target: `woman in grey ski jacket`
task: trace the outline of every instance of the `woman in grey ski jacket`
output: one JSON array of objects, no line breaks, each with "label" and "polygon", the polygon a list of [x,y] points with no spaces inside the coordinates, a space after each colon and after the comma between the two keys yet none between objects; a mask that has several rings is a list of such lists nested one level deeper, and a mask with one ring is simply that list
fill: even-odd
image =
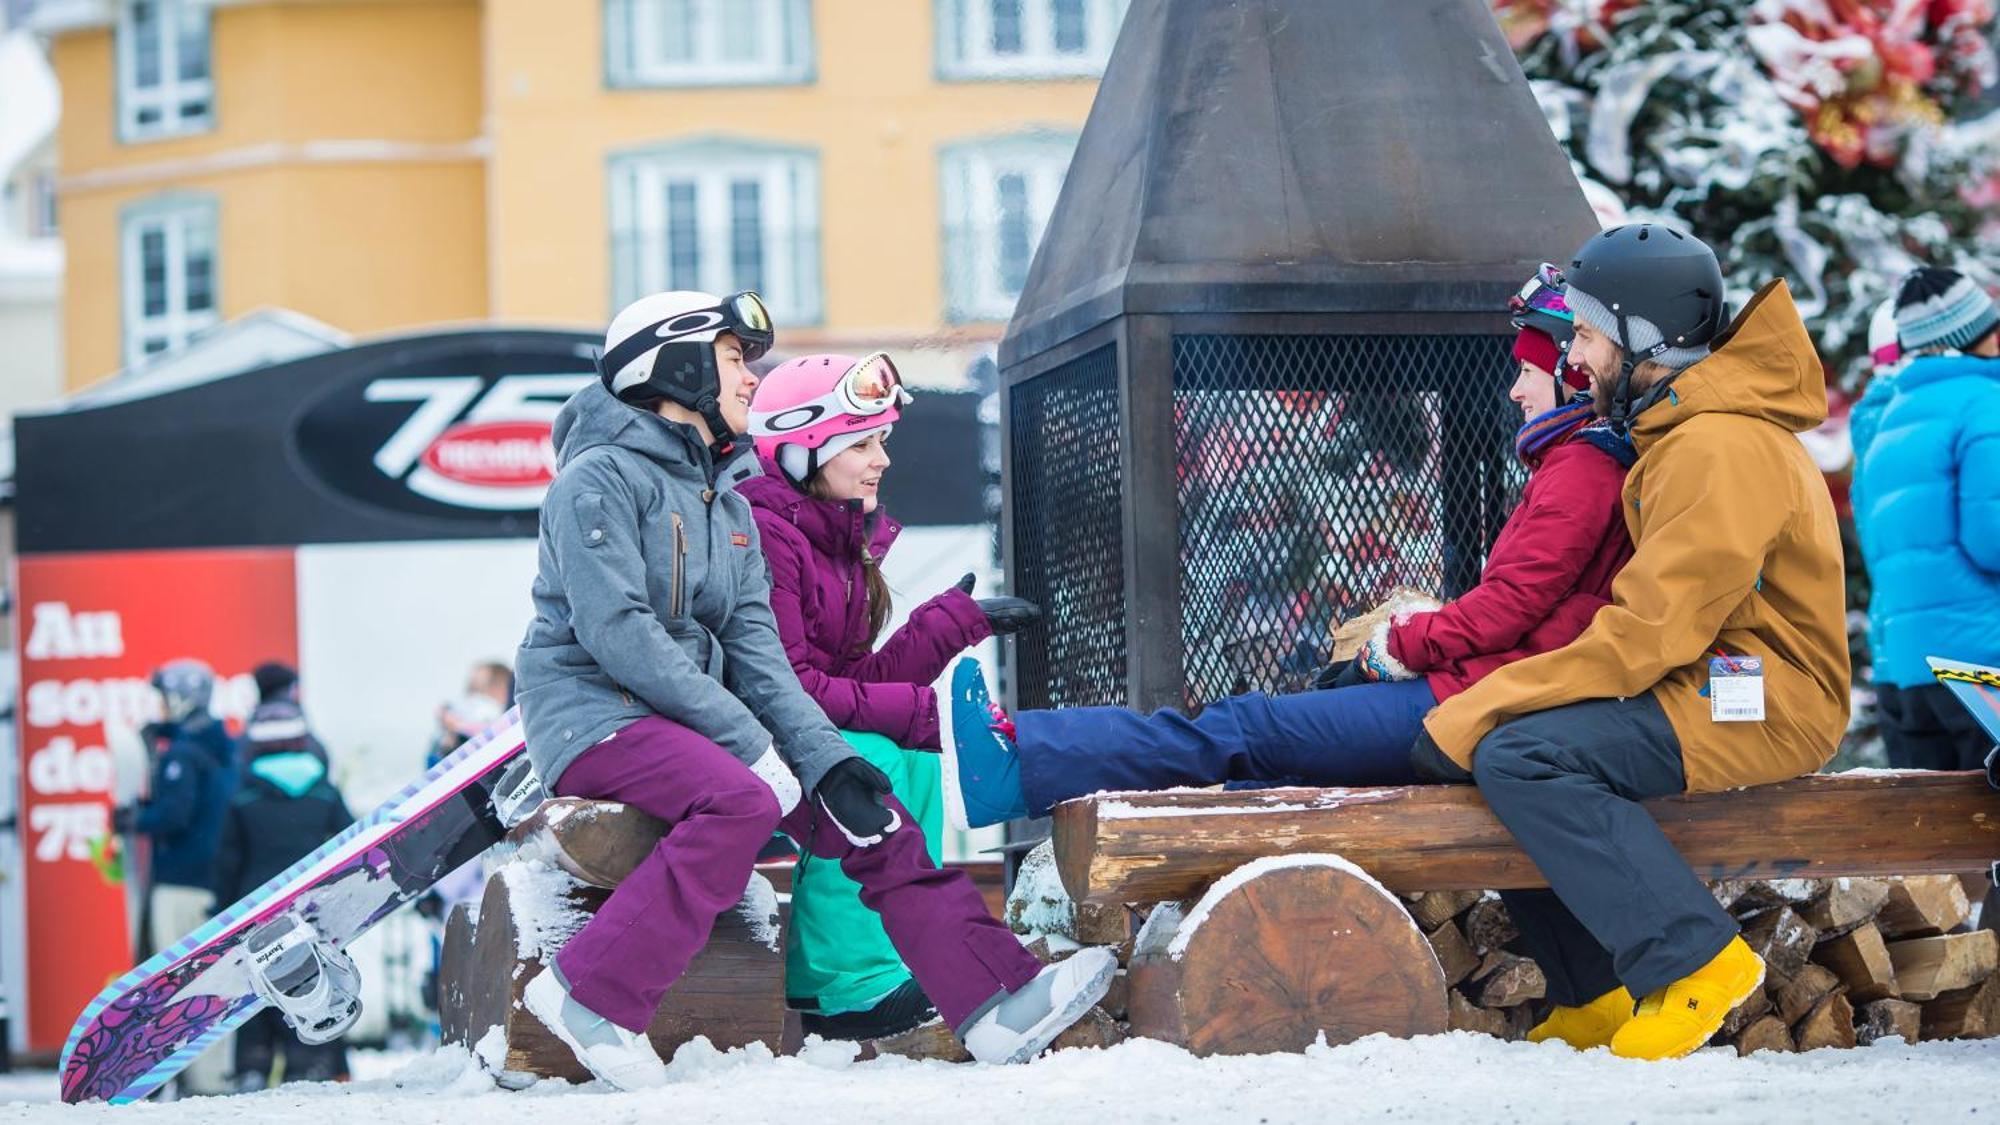
[{"label": "woman in grey ski jacket", "polygon": [[524,1003],[595,1074],[622,1088],[659,1085],[665,1070],[644,1035],[663,994],[706,942],[715,917],[740,899],[758,851],[776,830],[817,856],[836,860],[857,883],[920,984],[978,1060],[996,1062],[1030,1059],[1102,995],[1116,963],[1100,949],[1044,969],[988,911],[968,876],[932,864],[920,828],[893,797],[886,776],[851,750],[799,685],[777,633],[752,509],[734,488],[759,470],[745,431],[756,378],[747,367],[772,343],[769,319],[756,295],[668,292],[640,299],[613,318],[599,365],[602,378],[565,404],[554,430],[559,472],[542,505],[534,616],[516,660],[530,757],[552,793],[631,803],[672,826],[657,847],[527,988]]}]

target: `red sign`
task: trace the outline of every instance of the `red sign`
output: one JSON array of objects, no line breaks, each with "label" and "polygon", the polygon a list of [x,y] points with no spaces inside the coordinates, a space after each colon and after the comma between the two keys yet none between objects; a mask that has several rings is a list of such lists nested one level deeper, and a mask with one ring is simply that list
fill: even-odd
[{"label": "red sign", "polygon": [[465,423],[447,429],[422,453],[422,464],[448,480],[468,485],[498,487],[547,486],[555,477],[555,455],[551,438],[552,427],[544,422],[503,422]]},{"label": "red sign", "polygon": [[193,656],[217,672],[215,712],[239,720],[256,701],[251,669],[268,659],[297,663],[297,616],[293,552],[245,549],[24,556],[19,560],[21,687],[19,714],[28,974],[28,1046],[33,1051],[57,1051],[82,1008],[102,987],[134,963],[125,881],[147,873],[127,870],[109,822],[114,797],[135,790],[151,766],[135,749],[137,728],[159,716],[150,673],[167,660]]}]

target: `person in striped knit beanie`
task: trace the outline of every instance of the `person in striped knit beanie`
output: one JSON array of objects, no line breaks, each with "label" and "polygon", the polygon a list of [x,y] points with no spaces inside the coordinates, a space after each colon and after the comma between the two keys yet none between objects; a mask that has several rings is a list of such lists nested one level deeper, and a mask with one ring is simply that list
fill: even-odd
[{"label": "person in striped knit beanie", "polygon": [[1995,330],[2000,327],[2000,310],[1985,290],[1965,275],[1945,267],[1920,267],[1905,276],[1897,293],[1895,315],[1896,332],[1903,357],[1957,352],[1989,359],[2000,355],[2000,339]]},{"label": "person in striped knit beanie", "polygon": [[1878,719],[1891,767],[1966,771],[1980,768],[1992,742],[1932,674],[1928,659],[1934,656],[1981,664],[2000,664],[2000,362],[2000,309],[1979,284],[1954,270],[1925,266],[1906,275],[1897,293],[1895,319],[1904,365],[1876,377],[1856,409],[1853,499],[1857,535],[1870,584],[1869,635]]}]

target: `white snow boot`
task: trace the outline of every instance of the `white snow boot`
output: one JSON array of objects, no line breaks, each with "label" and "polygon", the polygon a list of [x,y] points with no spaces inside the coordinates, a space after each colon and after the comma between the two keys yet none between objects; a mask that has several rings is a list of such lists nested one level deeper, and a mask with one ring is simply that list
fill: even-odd
[{"label": "white snow boot", "polygon": [[533,978],[523,991],[523,1001],[528,1010],[554,1033],[592,1074],[623,1091],[659,1087],[666,1083],[665,1067],[645,1034],[631,1032],[593,1013],[571,997],[553,967]]},{"label": "white snow boot", "polygon": [[1116,956],[1107,949],[1095,948],[1082,950],[1062,962],[1045,967],[1032,981],[1010,994],[974,1022],[962,1038],[969,1053],[980,1063],[999,1064],[1025,1063],[1035,1057],[1106,994],[1117,968]]}]

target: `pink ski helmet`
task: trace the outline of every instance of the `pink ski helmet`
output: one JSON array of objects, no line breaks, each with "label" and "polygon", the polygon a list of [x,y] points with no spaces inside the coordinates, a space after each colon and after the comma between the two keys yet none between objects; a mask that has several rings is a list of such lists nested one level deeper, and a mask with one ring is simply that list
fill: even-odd
[{"label": "pink ski helmet", "polygon": [[876,432],[889,430],[900,417],[900,407],[912,400],[894,364],[885,353],[877,352],[859,359],[839,354],[813,354],[789,360],[764,377],[753,398],[749,425],[759,454],[777,464],[794,485],[806,483],[824,462]]}]

